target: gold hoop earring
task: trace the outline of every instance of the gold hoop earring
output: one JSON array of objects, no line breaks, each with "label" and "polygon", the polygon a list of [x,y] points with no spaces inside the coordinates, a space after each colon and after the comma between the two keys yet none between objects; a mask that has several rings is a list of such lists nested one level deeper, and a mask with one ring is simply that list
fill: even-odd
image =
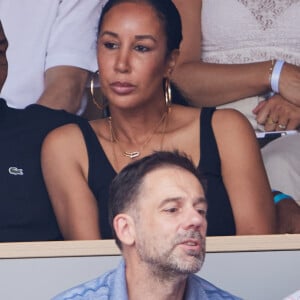
[{"label": "gold hoop earring", "polygon": [[94,81],[96,76],[98,76],[99,72],[100,71],[96,71],[92,76],[92,78],[90,84],[90,91],[92,100],[94,104],[99,110],[103,111],[105,108],[105,106],[102,102],[101,104],[97,102],[95,92],[95,86]]},{"label": "gold hoop earring", "polygon": [[165,80],[165,98],[166,106],[169,107],[171,106],[172,102],[172,94],[170,80],[171,79],[167,78]]}]

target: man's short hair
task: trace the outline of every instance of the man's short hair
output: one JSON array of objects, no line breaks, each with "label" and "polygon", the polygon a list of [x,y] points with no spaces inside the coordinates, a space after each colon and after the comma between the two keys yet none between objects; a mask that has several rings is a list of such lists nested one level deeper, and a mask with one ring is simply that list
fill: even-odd
[{"label": "man's short hair", "polygon": [[177,151],[170,152],[168,151],[157,151],[150,155],[127,165],[114,179],[110,187],[109,208],[109,220],[113,233],[114,237],[119,248],[121,249],[121,243],[116,234],[113,225],[113,220],[116,215],[126,212],[131,207],[136,204],[136,203],[144,177],[150,172],[160,168],[168,166],[180,168],[189,172],[195,176],[199,181],[205,191],[205,182],[203,177],[190,159],[184,154]]}]

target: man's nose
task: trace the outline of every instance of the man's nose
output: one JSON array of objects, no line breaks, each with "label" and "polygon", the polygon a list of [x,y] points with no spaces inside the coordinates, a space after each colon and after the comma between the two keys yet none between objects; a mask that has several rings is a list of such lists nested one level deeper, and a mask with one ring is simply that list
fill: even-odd
[{"label": "man's nose", "polygon": [[200,211],[199,210],[194,208],[191,208],[187,210],[184,217],[184,228],[187,229],[193,227],[198,227],[198,228],[203,226],[206,227],[207,225],[206,214],[206,210]]}]

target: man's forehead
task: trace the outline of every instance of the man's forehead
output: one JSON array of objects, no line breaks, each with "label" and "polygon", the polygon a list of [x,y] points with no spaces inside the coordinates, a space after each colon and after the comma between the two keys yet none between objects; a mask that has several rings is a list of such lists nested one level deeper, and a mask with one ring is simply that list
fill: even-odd
[{"label": "man's forehead", "polygon": [[[168,164],[164,165],[162,165],[152,170],[145,175],[145,178],[149,177],[154,179],[155,177],[156,179],[159,177],[165,177],[166,174],[179,174],[183,176],[195,177],[196,180],[199,181],[193,173],[186,169],[180,166]],[[165,178],[172,178],[172,176],[168,176]]]},{"label": "man's forehead", "polygon": [[194,174],[187,170],[181,167],[174,165],[164,165],[157,168],[148,173],[144,178],[141,190],[145,190],[149,191],[149,189],[154,193],[161,193],[164,191],[169,194],[168,188],[175,188],[177,187],[184,188],[186,187],[194,190],[199,192],[199,194],[204,195],[203,187],[199,180]]}]

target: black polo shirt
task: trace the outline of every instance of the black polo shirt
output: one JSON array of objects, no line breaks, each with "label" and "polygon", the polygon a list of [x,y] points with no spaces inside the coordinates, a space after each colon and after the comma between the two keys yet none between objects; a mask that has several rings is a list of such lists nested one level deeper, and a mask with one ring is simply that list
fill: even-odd
[{"label": "black polo shirt", "polygon": [[24,109],[17,109],[9,108],[4,100],[0,98],[0,241],[4,242],[15,241],[28,241],[61,240],[62,236],[59,230],[43,179],[42,175],[40,159],[41,146],[44,138],[48,132],[57,127],[69,123],[75,123],[82,118],[66,112],[62,110],[53,110],[40,105],[35,104],[31,105]]}]

